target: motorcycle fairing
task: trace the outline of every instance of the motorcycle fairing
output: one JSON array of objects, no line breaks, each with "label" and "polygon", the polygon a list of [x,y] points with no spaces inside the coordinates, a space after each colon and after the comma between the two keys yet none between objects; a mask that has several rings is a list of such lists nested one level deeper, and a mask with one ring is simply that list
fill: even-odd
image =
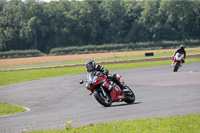
[{"label": "motorcycle fairing", "polygon": [[[118,101],[126,99],[125,95],[123,94],[121,89],[117,84],[111,83],[113,81],[108,81],[107,83],[107,77],[105,76],[99,77],[101,76],[96,76],[96,73],[94,72],[90,72],[89,74],[88,72],[87,79],[88,79],[87,82],[90,87],[88,87],[88,90],[92,91],[94,90],[96,86],[101,84],[102,86],[106,88],[110,91],[111,91],[110,94],[111,99],[114,103],[114,101]],[[117,76],[118,80],[120,80],[120,76],[118,74]]]},{"label": "motorcycle fairing", "polygon": [[112,101],[117,101],[126,99],[125,95],[123,94],[119,86],[117,85],[115,85],[115,86],[110,93],[110,98],[111,96]]},{"label": "motorcycle fairing", "polygon": [[174,60],[174,66],[173,64],[174,68],[177,63],[178,65],[179,66],[180,66],[180,62],[181,64],[184,57],[183,54],[179,53],[176,53]]},{"label": "motorcycle fairing", "polygon": [[183,54],[179,53],[176,53],[174,60],[175,61],[179,61],[183,60],[183,56],[184,58]]},{"label": "motorcycle fairing", "polygon": [[89,89],[90,91],[94,90],[96,85],[101,84],[105,82],[106,82],[106,76],[101,76],[103,77],[97,76],[94,75],[97,73],[93,72],[90,72],[90,74],[89,72],[87,76],[88,82],[89,87],[90,85]]}]

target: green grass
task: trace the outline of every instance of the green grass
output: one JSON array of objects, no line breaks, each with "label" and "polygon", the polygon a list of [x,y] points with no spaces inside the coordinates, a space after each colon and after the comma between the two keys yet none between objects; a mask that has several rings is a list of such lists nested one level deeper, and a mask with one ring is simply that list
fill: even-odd
[{"label": "green grass", "polygon": [[8,103],[4,103],[0,102],[0,115],[4,115],[13,114],[17,113],[24,112],[26,109],[22,107]]},{"label": "green grass", "polygon": [[40,79],[45,78],[60,76],[81,73],[85,72],[85,68],[83,67],[69,67],[67,68],[58,68],[48,69],[44,69],[28,70],[16,71],[0,72],[0,87],[3,86],[15,83],[23,82],[27,81]]},{"label": "green grass", "polygon": [[[11,84],[16,83],[27,81],[40,79],[45,78],[60,76],[67,75],[83,73],[86,73],[86,70],[84,66],[80,66],[82,67],[73,67],[61,68],[43,69],[28,70],[14,71],[0,72],[0,87],[3,86]],[[146,67],[162,65],[167,65],[171,64],[171,60],[167,60],[169,61],[160,61],[148,62],[130,63],[124,64],[120,64],[104,65],[104,69],[105,68],[109,70],[113,70],[128,69],[133,68]],[[196,58],[192,59],[188,59],[187,58],[186,63],[200,62],[200,58]],[[184,68],[184,65],[183,66]]]},{"label": "green grass", "polygon": [[[39,131],[34,131],[29,133],[200,133],[200,123],[199,125],[200,119],[200,115],[198,114],[191,114],[193,115],[178,116],[163,118],[159,117],[157,118],[147,119],[133,120],[117,122],[109,123],[101,123],[96,125],[92,124],[86,126],[74,128],[72,128],[67,124],[65,129],[58,129]],[[69,125],[73,126],[73,122]]]}]

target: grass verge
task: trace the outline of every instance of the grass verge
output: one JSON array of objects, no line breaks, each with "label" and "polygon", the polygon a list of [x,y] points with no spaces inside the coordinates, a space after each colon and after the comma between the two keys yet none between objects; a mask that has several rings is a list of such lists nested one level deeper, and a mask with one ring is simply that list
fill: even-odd
[{"label": "grass verge", "polygon": [[17,114],[16,113],[24,112],[26,109],[22,107],[8,103],[4,103],[0,102],[0,115]]},{"label": "grass verge", "polygon": [[[45,78],[60,76],[67,75],[75,74],[84,73],[86,72],[85,67],[81,66],[79,67],[74,67],[60,68],[44,69],[28,70],[16,71],[0,72],[0,87],[3,86],[15,83],[23,82],[27,81],[40,79]],[[160,61],[148,62],[130,63],[124,64],[120,64],[104,65],[104,69],[105,68],[109,70],[113,70],[128,69],[133,68],[146,67],[163,65],[167,65],[171,64],[171,60],[166,60],[168,61]],[[195,58],[191,59],[187,59],[186,62],[189,63],[200,62],[200,58]],[[183,66],[184,68],[184,65]]]},{"label": "grass verge", "polygon": [[67,124],[65,129],[58,129],[39,131],[34,131],[29,133],[78,133],[200,133],[200,125],[199,123],[200,119],[200,115],[198,114],[191,114],[193,115],[178,116],[163,118],[162,118],[158,116],[158,118],[148,119],[133,120],[117,122],[109,123],[101,123],[96,125],[92,124],[86,126],[74,128],[71,128],[72,123]]}]

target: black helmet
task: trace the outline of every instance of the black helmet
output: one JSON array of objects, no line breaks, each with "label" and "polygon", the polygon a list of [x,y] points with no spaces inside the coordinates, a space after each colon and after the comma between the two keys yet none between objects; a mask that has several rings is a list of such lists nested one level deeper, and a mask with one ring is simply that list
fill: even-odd
[{"label": "black helmet", "polygon": [[185,47],[184,43],[183,45],[182,43],[180,46],[181,49],[184,49]]},{"label": "black helmet", "polygon": [[86,69],[89,73],[90,72],[95,70],[95,66],[96,66],[94,61],[92,60],[88,60],[86,64]]}]

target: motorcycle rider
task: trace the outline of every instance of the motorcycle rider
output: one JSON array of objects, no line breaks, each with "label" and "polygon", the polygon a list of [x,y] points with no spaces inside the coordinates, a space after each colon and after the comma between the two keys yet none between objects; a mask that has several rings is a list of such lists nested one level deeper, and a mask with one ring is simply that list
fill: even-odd
[{"label": "motorcycle rider", "polygon": [[[96,65],[94,61],[92,60],[88,60],[85,65],[86,67],[87,72],[88,70],[88,74],[89,72],[98,71],[102,72],[103,75],[99,75],[101,76],[106,75],[108,78],[109,71],[101,66],[100,65]],[[114,75],[110,77],[112,81],[114,81],[122,90],[125,89],[125,86],[120,82],[116,76],[116,74],[114,74]]]},{"label": "motorcycle rider", "polygon": [[184,57],[181,64],[185,62],[186,55],[185,46],[186,45],[182,44],[180,46],[180,48],[179,48],[174,52],[172,60],[173,60],[172,63],[173,66],[174,62],[174,57],[176,53],[179,53],[184,54]]}]

